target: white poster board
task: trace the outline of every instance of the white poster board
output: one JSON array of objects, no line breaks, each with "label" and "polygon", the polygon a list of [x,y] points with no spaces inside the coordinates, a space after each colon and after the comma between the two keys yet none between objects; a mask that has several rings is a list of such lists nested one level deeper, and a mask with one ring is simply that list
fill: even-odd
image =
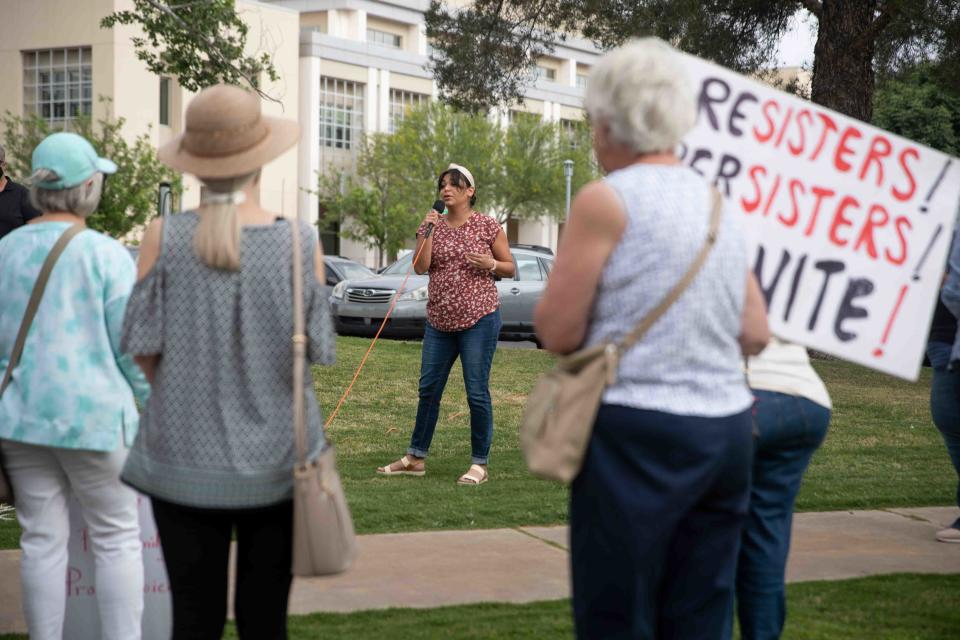
[{"label": "white poster board", "polygon": [[[71,529],[66,587],[67,595],[63,640],[93,640],[101,637],[94,578],[95,563],[90,544],[88,531],[76,499],[70,497],[70,521]],[[169,584],[166,573],[159,539],[153,517],[149,498],[140,495],[138,500],[144,567],[144,610],[142,622],[143,640],[169,640],[172,629],[172,613]]]},{"label": "white poster board", "polygon": [[753,265],[768,301],[771,330],[780,337],[909,380],[917,380],[960,200],[960,160],[853,119],[691,56],[683,56],[699,95],[697,124],[680,149],[684,163],[714,182],[748,227]]}]

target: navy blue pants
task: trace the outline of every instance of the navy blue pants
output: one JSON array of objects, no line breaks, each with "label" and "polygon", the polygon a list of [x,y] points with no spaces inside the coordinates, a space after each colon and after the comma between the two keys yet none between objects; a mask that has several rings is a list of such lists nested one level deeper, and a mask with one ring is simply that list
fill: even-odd
[{"label": "navy blue pants", "polygon": [[570,514],[574,617],[578,639],[702,639],[721,638],[733,590],[737,548],[748,505],[753,443],[750,411],[723,418],[690,417],[604,404],[600,409],[582,471],[572,486]]},{"label": "navy blue pants", "polygon": [[[960,369],[955,365],[952,369],[948,367],[952,346],[944,343],[930,343],[927,348],[927,353],[933,367],[930,403],[932,419],[942,436],[952,463],[960,481]],[[956,496],[958,506],[960,506],[960,483],[958,484]],[[952,526],[960,529],[960,517]]]}]

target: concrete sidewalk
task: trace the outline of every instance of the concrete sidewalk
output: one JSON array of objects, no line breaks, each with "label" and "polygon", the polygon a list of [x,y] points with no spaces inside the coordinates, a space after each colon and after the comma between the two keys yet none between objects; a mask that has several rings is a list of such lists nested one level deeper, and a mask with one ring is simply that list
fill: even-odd
[{"label": "concrete sidewalk", "polygon": [[[567,527],[524,527],[513,529],[425,532],[360,536],[360,555],[353,570],[339,577],[296,580],[289,611],[296,614],[326,611],[342,612],[393,607],[425,608],[479,602],[528,602],[569,597]],[[795,518],[792,551],[788,568],[787,581],[833,580],[897,572],[934,573],[960,573],[960,546],[935,542],[934,532],[952,523],[958,513],[951,507],[850,511],[799,514]],[[18,575],[19,551],[4,551],[0,553],[0,633],[23,632]]]}]

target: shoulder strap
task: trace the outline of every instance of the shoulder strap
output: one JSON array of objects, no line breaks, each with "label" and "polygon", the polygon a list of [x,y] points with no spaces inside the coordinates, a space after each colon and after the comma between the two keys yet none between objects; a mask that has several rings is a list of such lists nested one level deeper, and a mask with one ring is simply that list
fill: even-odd
[{"label": "shoulder strap", "polygon": [[293,424],[298,468],[306,465],[307,445],[304,404],[304,370],[307,339],[304,330],[303,277],[301,241],[298,222],[292,218],[288,221],[292,235],[292,299],[293,333],[292,340],[293,354]]},{"label": "shoulder strap", "polygon": [[640,340],[650,328],[678,299],[700,271],[716,241],[722,209],[722,195],[714,188],[710,188],[713,195],[713,204],[709,230],[703,245],[695,258],[682,278],[654,309],[650,311],[636,327],[619,343],[619,349],[621,353],[627,350]]},{"label": "shoulder strap", "polygon": [[1,397],[12,379],[13,371],[19,362],[31,324],[40,304],[45,288],[53,268],[69,242],[86,227],[80,224],[75,224],[64,231],[53,246],[43,264],[33,288],[20,326],[0,389]]}]

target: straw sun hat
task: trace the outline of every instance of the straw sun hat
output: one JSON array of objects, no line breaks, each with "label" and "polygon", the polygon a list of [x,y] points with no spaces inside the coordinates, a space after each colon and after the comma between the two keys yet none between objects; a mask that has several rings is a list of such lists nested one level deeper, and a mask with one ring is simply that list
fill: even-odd
[{"label": "straw sun hat", "polygon": [[185,131],[161,147],[158,153],[159,160],[175,169],[203,178],[225,178],[252,173],[296,144],[299,138],[299,125],[291,120],[262,116],[260,98],[255,94],[236,86],[221,84],[204,89],[191,101],[186,111]]}]

